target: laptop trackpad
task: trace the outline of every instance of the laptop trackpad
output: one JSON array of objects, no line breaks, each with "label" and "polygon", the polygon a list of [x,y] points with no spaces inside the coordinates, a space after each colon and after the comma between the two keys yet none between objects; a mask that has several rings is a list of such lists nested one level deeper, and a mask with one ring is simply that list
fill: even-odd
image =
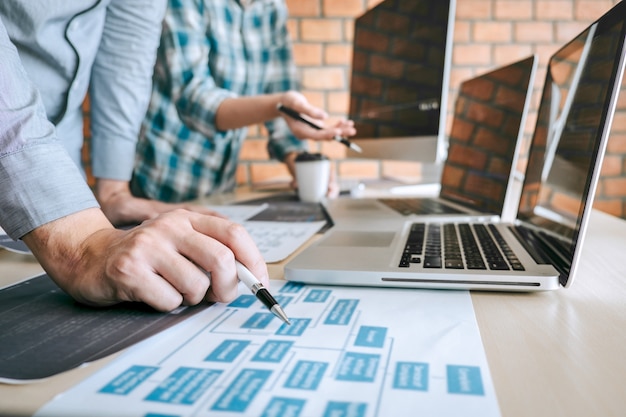
[{"label": "laptop trackpad", "polygon": [[396,232],[369,232],[347,231],[337,231],[320,243],[320,246],[338,246],[369,247],[388,247],[392,242]]}]

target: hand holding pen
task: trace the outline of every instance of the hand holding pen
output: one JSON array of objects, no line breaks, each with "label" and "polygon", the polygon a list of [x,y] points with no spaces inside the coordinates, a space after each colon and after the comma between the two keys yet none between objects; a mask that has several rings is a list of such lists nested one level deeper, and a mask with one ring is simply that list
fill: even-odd
[{"label": "hand holding pen", "polygon": [[266,288],[263,285],[245,266],[238,261],[236,261],[237,274],[239,279],[271,312],[289,326],[291,323],[289,319],[281,307]]},{"label": "hand holding pen", "polygon": [[[284,114],[294,120],[304,123],[308,126],[314,129],[319,131],[324,129],[323,127],[318,125],[290,107],[288,107],[281,103],[277,104],[277,109]],[[363,152],[359,146],[340,135],[337,134],[333,136],[333,140],[337,141],[352,149],[357,152]],[[354,130],[351,125],[351,130]]]}]

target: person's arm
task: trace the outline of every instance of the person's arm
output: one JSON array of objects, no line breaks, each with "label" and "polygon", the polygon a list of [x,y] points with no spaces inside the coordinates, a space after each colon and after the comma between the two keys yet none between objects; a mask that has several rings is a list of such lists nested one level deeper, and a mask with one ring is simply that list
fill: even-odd
[{"label": "person's arm", "polygon": [[181,210],[169,212],[128,231],[116,230],[97,206],[97,202],[72,160],[56,138],[54,128],[47,118],[39,95],[20,64],[16,49],[11,43],[0,21],[0,147],[0,226],[14,239],[23,239],[49,275],[65,291],[79,301],[96,305],[108,305],[123,301],[138,301],[147,303],[157,309],[167,311],[184,304],[195,304],[205,298],[210,301],[231,301],[236,294],[237,280],[235,259],[241,260],[266,286],[269,282],[266,265],[252,239],[242,226],[217,217]]},{"label": "person's arm", "polygon": [[145,115],[151,92],[151,81],[165,7],[165,0],[113,0],[107,7],[103,36],[93,67],[90,88],[93,175],[96,179],[95,193],[107,217],[115,224],[130,224],[153,218],[164,212],[178,208],[184,208],[206,214],[216,214],[202,206],[189,204],[170,204],[134,197],[131,193],[129,183],[134,165],[136,144],[141,123]]},{"label": "person's arm", "polygon": [[64,290],[79,302],[101,306],[111,305],[123,301],[144,302],[161,311],[170,311],[181,305],[193,305],[205,300],[209,301],[228,302],[236,298],[238,281],[236,272],[235,258],[246,265],[265,285],[269,285],[266,265],[253,241],[242,226],[224,219],[183,210],[171,211],[128,231],[113,229],[102,212],[95,208],[78,212],[41,226],[24,236],[24,240],[47,272]]}]

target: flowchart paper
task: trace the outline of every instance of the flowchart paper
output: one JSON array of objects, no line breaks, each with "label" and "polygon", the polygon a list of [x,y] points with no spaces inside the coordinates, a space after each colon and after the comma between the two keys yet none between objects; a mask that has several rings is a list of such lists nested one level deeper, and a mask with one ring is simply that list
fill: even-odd
[{"label": "flowchart paper", "polygon": [[180,324],[133,347],[94,375],[56,398],[37,412],[36,416],[140,416],[144,417],[223,416],[363,417],[386,416],[455,415],[487,417],[500,415],[496,397],[469,294],[465,291],[415,290],[313,286],[272,280],[271,290],[292,321],[291,327],[277,319],[253,296],[242,290],[239,297],[230,304],[217,304]]}]

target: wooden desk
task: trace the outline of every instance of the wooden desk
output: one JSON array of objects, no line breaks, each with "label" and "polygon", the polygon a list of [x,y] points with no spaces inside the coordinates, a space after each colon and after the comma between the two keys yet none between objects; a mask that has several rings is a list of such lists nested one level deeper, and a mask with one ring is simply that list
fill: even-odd
[{"label": "wooden desk", "polygon": [[[472,298],[478,322],[503,416],[585,416],[623,416],[626,412],[626,307],[626,222],[599,212],[594,212],[584,248],[584,253],[579,270],[572,287],[549,293],[529,294],[474,292]],[[106,364],[111,358],[106,359],[35,384],[16,386],[0,385],[0,415],[18,416],[31,414],[56,394],[63,391]],[[0,251],[0,283],[11,282],[37,273],[41,270],[31,258]],[[282,264],[269,266],[272,279],[282,279]]]}]

